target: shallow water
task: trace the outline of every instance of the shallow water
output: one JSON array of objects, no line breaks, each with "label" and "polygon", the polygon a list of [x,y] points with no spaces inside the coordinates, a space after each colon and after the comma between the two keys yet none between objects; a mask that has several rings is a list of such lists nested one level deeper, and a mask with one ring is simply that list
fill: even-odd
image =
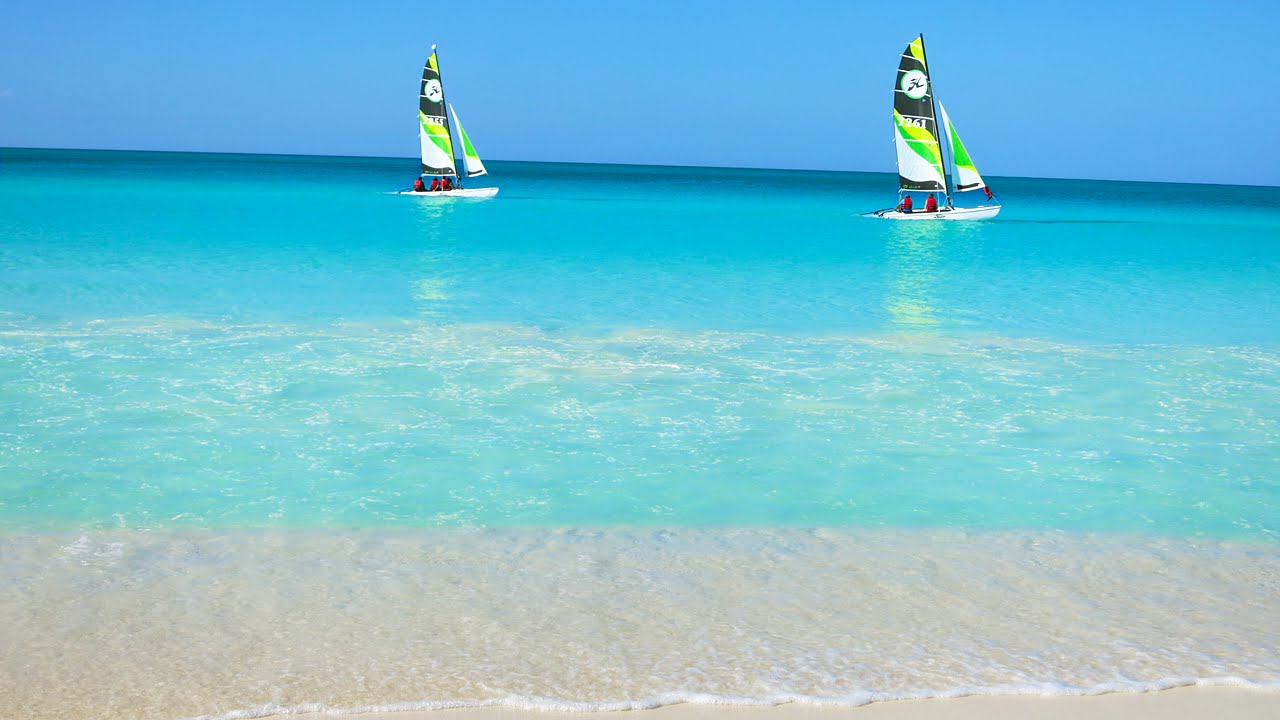
[{"label": "shallow water", "polygon": [[497,199],[449,202],[384,194],[411,181],[414,164],[398,160],[3,150],[0,159],[0,624],[23,651],[0,659],[0,716],[177,717],[322,704],[331,708],[497,702],[576,708],[643,706],[687,698],[767,703],[794,696],[838,703],[964,692],[1083,692],[1211,681],[1280,686],[1275,617],[1280,561],[1280,189],[991,179],[1007,208],[994,223],[898,224],[858,216],[892,202],[892,175],[491,162]]}]

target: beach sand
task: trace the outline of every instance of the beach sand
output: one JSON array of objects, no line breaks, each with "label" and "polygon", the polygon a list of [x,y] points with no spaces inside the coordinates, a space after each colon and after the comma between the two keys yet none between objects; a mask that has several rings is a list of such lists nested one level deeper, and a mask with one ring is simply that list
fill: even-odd
[{"label": "beach sand", "polygon": [[1204,718],[1224,720],[1280,717],[1280,692],[1230,687],[1184,687],[1148,693],[1116,693],[1086,696],[972,696],[957,698],[877,702],[854,708],[826,707],[793,703],[768,707],[680,704],[653,709],[595,713],[570,713],[531,711],[503,707],[360,714],[342,717],[360,720],[942,720],[1023,720],[1030,717],[1039,720],[1118,720],[1131,719],[1190,720]]},{"label": "beach sand", "polygon": [[[1280,576],[1280,557],[1270,545],[1054,533],[752,529],[663,529],[450,531],[384,529],[335,533],[309,529],[282,531],[193,530],[0,536],[0,635],[20,652],[0,653],[0,720],[248,718],[275,712],[396,710],[383,720],[463,720],[529,720],[564,710],[664,706],[659,709],[610,711],[608,720],[686,720],[721,715],[724,720],[799,720],[820,715],[860,718],[1003,717],[1280,717],[1276,578]],[[786,700],[805,697],[846,699],[845,707],[793,703],[781,706],[713,705],[714,698]],[[915,701],[887,700],[935,689],[941,694],[983,688],[1006,695]],[[1057,688],[1113,692],[1103,696],[1040,696]],[[479,707],[440,710],[458,698]]]}]

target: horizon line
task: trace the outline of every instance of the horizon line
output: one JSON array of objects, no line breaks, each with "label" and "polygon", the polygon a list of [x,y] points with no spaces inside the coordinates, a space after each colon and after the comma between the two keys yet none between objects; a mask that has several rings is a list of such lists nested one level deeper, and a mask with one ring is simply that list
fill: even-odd
[{"label": "horizon line", "polygon": [[[245,155],[267,157],[334,158],[418,161],[417,156],[404,156],[261,152],[114,148],[15,146],[0,145],[0,150],[36,150],[104,152],[132,152],[166,154],[221,155]],[[552,164],[723,170],[742,170],[893,175],[894,171],[873,170],[760,167],[725,165],[697,165],[687,164],[577,161],[557,160],[528,160],[489,158],[485,162],[512,163],[537,163]],[[1280,189],[1280,185],[1182,181],[1173,180],[1116,179],[1055,176],[1027,176],[990,174],[994,178],[1024,180],[1052,180],[1117,183],[1146,183],[1180,185],[1194,185]]]}]

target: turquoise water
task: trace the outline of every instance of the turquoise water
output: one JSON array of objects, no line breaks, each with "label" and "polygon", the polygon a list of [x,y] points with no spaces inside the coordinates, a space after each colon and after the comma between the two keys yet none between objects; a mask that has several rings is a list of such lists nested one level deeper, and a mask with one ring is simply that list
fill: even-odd
[{"label": "turquoise water", "polygon": [[1275,540],[1280,524],[1280,194],[1276,189],[1032,180],[995,183],[1008,208],[996,223],[901,225],[857,217],[892,197],[892,178],[871,174],[497,163],[500,200],[449,203],[383,194],[405,183],[405,162],[394,160],[8,150],[0,177],[0,416],[6,484],[0,527],[347,526],[737,525],[936,526],[1106,530]]},{"label": "turquoise water", "polygon": [[[86,689],[78,699],[26,698],[33,716],[176,717],[320,703],[335,708],[494,702],[572,708],[637,707],[693,698],[769,703],[791,698],[848,703],[961,692],[1081,692],[1217,681],[1280,687],[1275,592],[1280,512],[1280,188],[990,178],[1006,209],[991,223],[894,223],[859,216],[894,202],[892,174],[489,162],[496,199],[445,201],[388,194],[413,180],[414,163],[402,160],[0,149],[0,538],[5,544],[0,615],[21,639],[65,638],[1,681],[33,673],[116,693],[132,677],[182,667],[171,698],[152,687],[114,708]],[[177,614],[84,647],[84,677],[66,676],[72,626],[113,624],[115,609],[141,605]],[[378,622],[417,613],[456,618],[452,645],[413,644]],[[382,664],[315,687],[297,678],[332,677],[346,650],[374,658],[371,648],[334,641],[339,628],[384,639]],[[929,672],[902,639],[941,615],[977,645],[937,646]],[[242,627],[273,633],[315,616],[289,647],[313,649],[251,663]],[[927,601],[912,607],[866,589],[866,612],[849,616],[847,574],[865,572]],[[499,593],[413,597],[440,564]],[[1011,588],[1028,603],[1022,632],[985,644]],[[208,666],[182,666],[193,651],[244,673],[205,689]],[[708,633],[687,657],[668,644],[654,611],[687,637]],[[531,566],[568,584],[506,587]],[[155,667],[126,663],[139,636],[148,637]],[[718,612],[758,592],[731,632]],[[918,565],[956,552],[949,581]],[[614,557],[627,555],[650,584],[639,591]],[[446,656],[455,663],[447,678],[415,669]],[[378,593],[350,590],[371,578],[401,578]],[[547,654],[546,673],[526,672],[529,652]],[[213,600],[200,572],[235,590]],[[466,608],[485,607],[494,625],[474,626]],[[1158,583],[1150,568],[1186,582],[1176,592]],[[1111,604],[1095,601],[1129,582],[1134,589]],[[278,676],[266,667],[327,661]],[[1012,645],[1036,663],[1003,662]],[[530,621],[528,598],[552,614]],[[259,540],[290,552],[263,556]],[[1219,635],[1196,635],[1204,617]],[[1041,637],[1047,616],[1062,627]]]}]

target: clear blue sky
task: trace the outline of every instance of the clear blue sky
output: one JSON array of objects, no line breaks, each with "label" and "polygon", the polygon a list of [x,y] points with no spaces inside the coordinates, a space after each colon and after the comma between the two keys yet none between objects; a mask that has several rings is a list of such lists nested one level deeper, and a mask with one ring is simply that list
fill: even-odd
[{"label": "clear blue sky", "polygon": [[419,71],[431,44],[439,43],[447,93],[484,158],[892,171],[891,90],[898,54],[917,33],[924,32],[935,85],[982,171],[994,175],[1135,179],[1280,185],[1280,108],[1276,60],[1280,2],[937,2],[577,1],[391,2],[232,0],[213,2],[6,0],[0,7],[0,146],[105,148],[362,155],[414,157],[416,150],[416,96]]}]

